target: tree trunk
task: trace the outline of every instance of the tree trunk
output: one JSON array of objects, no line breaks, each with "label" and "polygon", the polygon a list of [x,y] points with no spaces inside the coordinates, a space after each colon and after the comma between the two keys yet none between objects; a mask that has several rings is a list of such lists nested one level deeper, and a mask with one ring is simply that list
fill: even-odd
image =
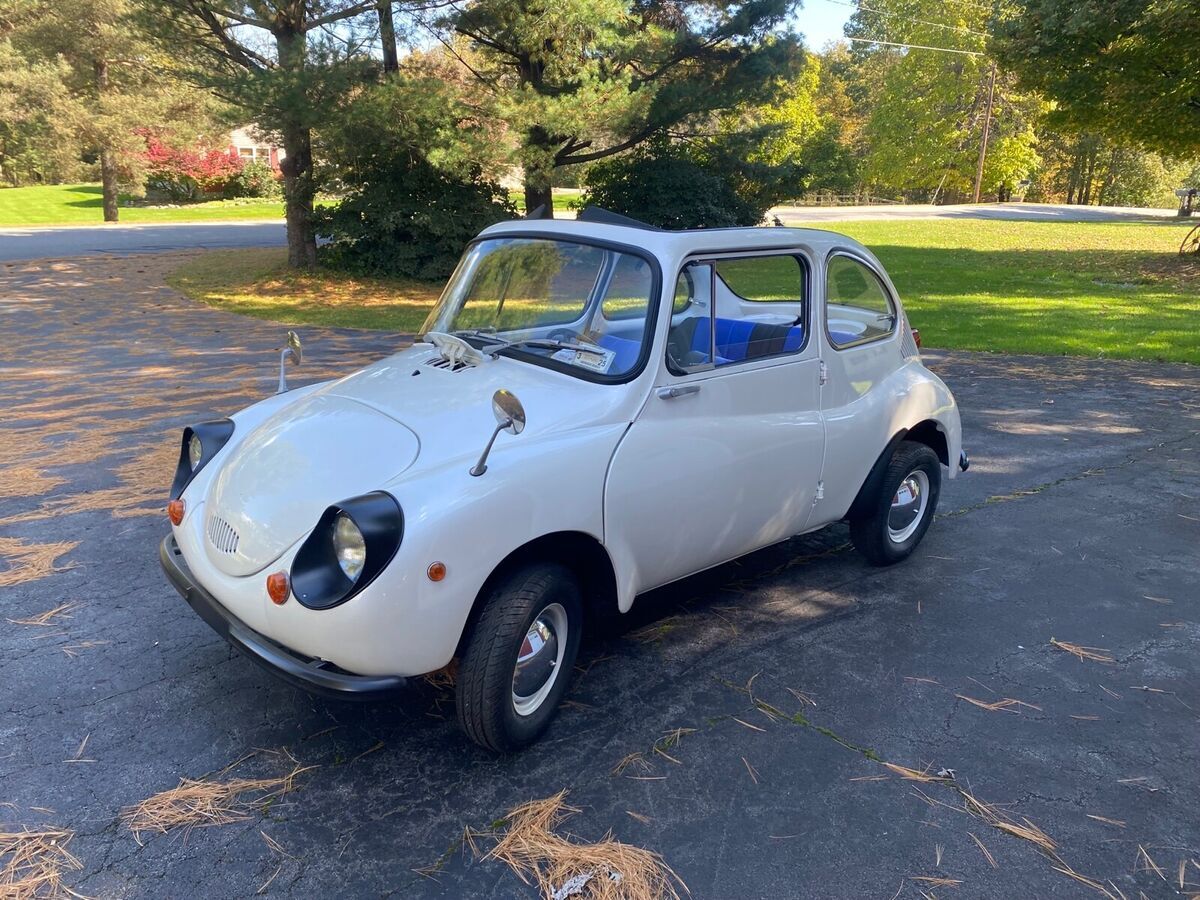
[{"label": "tree trunk", "polygon": [[[102,146],[100,152],[103,216],[104,222],[117,222],[119,218],[119,192],[117,164],[112,151],[106,146]],[[106,59],[101,58],[94,61],[97,94],[101,105],[109,86],[108,64]]]},{"label": "tree trunk", "polygon": [[[312,168],[311,131],[304,124],[299,110],[289,109],[281,131],[285,157],[279,164],[283,176],[288,250],[288,266],[292,268],[313,268],[317,263],[317,250],[313,222],[313,207],[316,189]],[[280,29],[275,33],[280,68],[299,80],[303,78],[305,44],[303,31],[298,28]]]},{"label": "tree trunk", "polygon": [[119,212],[118,201],[119,195],[118,172],[112,151],[103,148],[100,152],[100,160],[103,202],[103,218],[105,222],[119,222]]},{"label": "tree trunk", "polygon": [[524,194],[526,213],[527,218],[540,207],[543,209],[538,218],[554,218],[553,211],[553,198],[550,184],[539,185],[530,180],[527,175],[524,187]]},{"label": "tree trunk", "polygon": [[551,175],[554,166],[552,142],[546,130],[540,126],[533,126],[524,135],[523,159],[524,165],[524,188],[526,216],[530,217],[541,207],[539,218],[554,218]]},{"label": "tree trunk", "polygon": [[391,0],[380,0],[378,7],[378,13],[380,36],[382,48],[383,68],[386,73],[393,73],[399,71],[399,64],[392,6]]}]

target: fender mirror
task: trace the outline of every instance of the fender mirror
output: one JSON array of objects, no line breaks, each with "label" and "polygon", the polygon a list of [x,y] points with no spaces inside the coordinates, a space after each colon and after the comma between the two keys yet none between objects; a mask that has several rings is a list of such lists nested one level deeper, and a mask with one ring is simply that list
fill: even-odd
[{"label": "fender mirror", "polygon": [[301,363],[303,356],[301,340],[295,331],[288,330],[285,346],[281,352],[279,381],[276,393],[285,393],[288,389],[286,374],[286,364],[289,359],[297,366]]},{"label": "fender mirror", "polygon": [[497,424],[477,463],[470,471],[471,476],[480,476],[487,471],[487,460],[496,439],[502,430],[518,436],[524,429],[526,424],[526,415],[523,406],[517,397],[509,391],[501,389],[495,392],[492,399],[492,408]]}]

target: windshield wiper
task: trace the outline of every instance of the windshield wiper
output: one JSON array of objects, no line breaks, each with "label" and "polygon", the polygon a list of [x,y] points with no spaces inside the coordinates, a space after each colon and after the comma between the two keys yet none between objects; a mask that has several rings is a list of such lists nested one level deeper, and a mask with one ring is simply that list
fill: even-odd
[{"label": "windshield wiper", "polygon": [[473,338],[491,343],[507,343],[502,339],[496,337],[494,328],[487,329],[457,329],[449,332],[452,336],[460,337]]},{"label": "windshield wiper", "polygon": [[580,343],[549,339],[535,338],[508,340],[499,337],[492,331],[476,329],[459,329],[450,333],[455,336],[475,339],[483,342],[485,351],[494,357],[501,351],[515,347],[528,347],[536,349],[559,350],[569,350],[601,356],[605,356],[607,351],[585,345]]},{"label": "windshield wiper", "polygon": [[582,353],[587,353],[604,357],[608,351],[579,343],[548,339],[522,339],[513,341],[500,342],[501,346],[489,352],[494,353],[515,347],[531,347],[537,349],[562,350],[571,350]]}]

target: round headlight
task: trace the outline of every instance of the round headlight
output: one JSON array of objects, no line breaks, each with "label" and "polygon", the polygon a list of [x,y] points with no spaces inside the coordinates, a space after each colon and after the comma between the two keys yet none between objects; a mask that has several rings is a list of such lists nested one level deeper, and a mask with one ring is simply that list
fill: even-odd
[{"label": "round headlight", "polygon": [[188,457],[191,470],[195,471],[203,456],[203,445],[201,440],[198,435],[192,434],[188,443]]},{"label": "round headlight", "polygon": [[334,520],[333,535],[333,546],[338,563],[345,575],[352,581],[356,581],[364,566],[366,554],[366,548],[363,534],[351,518],[344,513],[339,513]]}]

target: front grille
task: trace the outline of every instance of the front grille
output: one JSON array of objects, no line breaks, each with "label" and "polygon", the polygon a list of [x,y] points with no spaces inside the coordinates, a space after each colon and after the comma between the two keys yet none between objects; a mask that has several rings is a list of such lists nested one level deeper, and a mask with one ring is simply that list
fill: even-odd
[{"label": "front grille", "polygon": [[213,547],[221,552],[232,555],[238,550],[239,536],[236,530],[218,515],[213,515],[208,518],[207,532],[209,540]]}]

